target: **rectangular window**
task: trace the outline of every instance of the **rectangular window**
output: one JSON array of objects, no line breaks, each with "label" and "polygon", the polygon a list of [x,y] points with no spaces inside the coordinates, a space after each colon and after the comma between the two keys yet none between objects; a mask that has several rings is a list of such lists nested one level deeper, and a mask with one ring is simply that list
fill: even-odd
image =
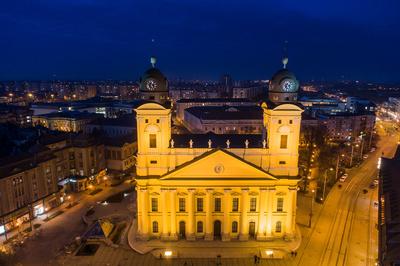
[{"label": "rectangular window", "polygon": [[179,211],[181,212],[185,212],[185,198],[179,198]]},{"label": "rectangular window", "polygon": [[257,198],[254,198],[254,197],[250,199],[250,210],[251,212],[255,212],[256,210],[256,202]]},{"label": "rectangular window", "polygon": [[233,198],[232,205],[232,210],[233,212],[237,212],[239,209],[239,198]]},{"label": "rectangular window", "polygon": [[202,212],[203,210],[203,198],[197,198],[197,210],[198,212]]},{"label": "rectangular window", "polygon": [[157,147],[156,138],[156,134],[149,134],[149,147],[151,148],[155,148]]},{"label": "rectangular window", "polygon": [[156,198],[152,198],[151,200],[151,204],[152,212],[157,212],[158,210],[158,199]]},{"label": "rectangular window", "polygon": [[199,221],[198,223],[197,221],[197,231],[198,233],[202,233],[203,231],[203,222]]},{"label": "rectangular window", "polygon": [[280,146],[281,149],[287,149],[287,145],[288,137],[287,135],[281,135]]},{"label": "rectangular window", "polygon": [[283,165],[287,163],[284,161],[279,161],[279,164]]},{"label": "rectangular window", "polygon": [[238,222],[234,221],[232,224],[232,233],[237,233],[238,231]]},{"label": "rectangular window", "polygon": [[283,201],[284,199],[282,198],[278,198],[277,201],[277,210],[278,212],[282,212],[283,210]]},{"label": "rectangular window", "polygon": [[215,207],[214,205],[215,209],[215,212],[221,212],[221,198],[215,198]]},{"label": "rectangular window", "polygon": [[151,160],[150,163],[153,164],[157,164],[157,161],[155,160]]}]

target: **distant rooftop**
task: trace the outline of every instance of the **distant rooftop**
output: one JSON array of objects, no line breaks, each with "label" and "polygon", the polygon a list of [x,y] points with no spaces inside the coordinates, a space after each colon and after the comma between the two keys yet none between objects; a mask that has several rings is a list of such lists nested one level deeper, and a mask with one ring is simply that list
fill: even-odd
[{"label": "distant rooftop", "polygon": [[252,100],[239,98],[212,98],[208,99],[200,98],[193,98],[191,99],[181,99],[176,102],[179,103],[193,103],[212,102],[216,102],[220,103],[220,102],[224,103],[235,102],[243,102],[250,103],[254,102],[256,104],[258,103],[253,101]]},{"label": "distant rooftop", "polygon": [[263,120],[263,109],[259,106],[200,106],[196,107],[187,108],[185,111],[203,120]]}]

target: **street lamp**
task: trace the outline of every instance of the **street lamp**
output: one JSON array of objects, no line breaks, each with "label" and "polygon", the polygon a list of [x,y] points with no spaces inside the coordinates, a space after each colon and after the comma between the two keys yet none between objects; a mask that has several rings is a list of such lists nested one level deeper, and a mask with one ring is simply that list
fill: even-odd
[{"label": "street lamp", "polygon": [[313,213],[313,204],[315,197],[315,191],[316,190],[312,189],[311,205],[311,207],[309,217],[309,223],[308,227],[311,228],[311,224]]}]

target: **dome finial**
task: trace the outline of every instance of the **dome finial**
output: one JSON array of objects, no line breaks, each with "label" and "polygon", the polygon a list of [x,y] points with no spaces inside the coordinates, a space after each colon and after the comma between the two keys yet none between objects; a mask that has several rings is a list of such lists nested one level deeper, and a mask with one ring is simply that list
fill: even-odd
[{"label": "dome finial", "polygon": [[286,70],[286,66],[288,63],[288,57],[284,57],[282,60],[284,70],[285,68]]},{"label": "dome finial", "polygon": [[153,68],[154,68],[157,61],[157,60],[155,56],[151,56],[150,61],[151,63]]}]

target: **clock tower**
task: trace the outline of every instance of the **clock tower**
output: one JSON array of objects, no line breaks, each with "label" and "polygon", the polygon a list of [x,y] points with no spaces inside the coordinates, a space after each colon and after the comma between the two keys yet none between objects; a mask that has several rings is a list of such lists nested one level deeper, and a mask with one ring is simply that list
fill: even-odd
[{"label": "clock tower", "polygon": [[288,62],[288,58],[284,58],[282,61],[284,67],[276,73],[271,79],[269,85],[269,100],[275,103],[296,102],[297,100],[299,83],[293,73],[288,70],[286,66]]},{"label": "clock tower", "polygon": [[161,71],[155,67],[156,61],[156,57],[151,57],[151,68],[146,71],[140,79],[140,83],[139,94],[141,99],[146,100],[157,102],[163,104],[167,102],[169,98],[168,84],[167,78],[163,75]]}]

